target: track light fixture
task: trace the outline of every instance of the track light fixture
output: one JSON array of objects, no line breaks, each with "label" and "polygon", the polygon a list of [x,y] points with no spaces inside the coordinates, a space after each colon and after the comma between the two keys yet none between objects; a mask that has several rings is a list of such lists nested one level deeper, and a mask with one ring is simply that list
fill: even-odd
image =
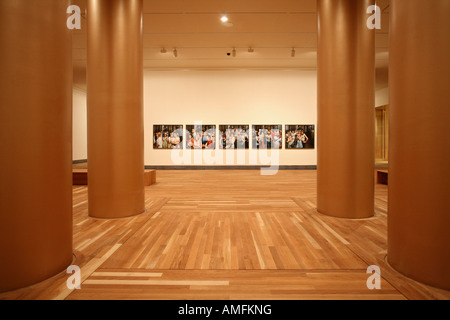
[{"label": "track light fixture", "polygon": [[236,50],[234,47],[232,51],[232,56],[235,57],[236,57]]},{"label": "track light fixture", "polygon": [[295,57],[296,53],[295,48],[292,48],[291,55],[291,57]]},{"label": "track light fixture", "polygon": [[167,53],[167,52],[166,48],[162,48],[160,52],[163,53]]},{"label": "track light fixture", "polygon": [[176,48],[173,49],[173,54],[176,59],[178,57],[178,53]]},{"label": "track light fixture", "polygon": [[248,51],[249,53],[253,53],[254,51],[255,50],[251,47],[249,47]]}]

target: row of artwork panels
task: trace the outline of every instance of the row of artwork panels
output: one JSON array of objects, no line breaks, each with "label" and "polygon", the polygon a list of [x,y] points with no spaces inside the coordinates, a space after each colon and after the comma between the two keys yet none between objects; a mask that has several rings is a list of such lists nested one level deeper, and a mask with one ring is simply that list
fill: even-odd
[{"label": "row of artwork panels", "polygon": [[[182,125],[153,125],[153,148],[156,149],[229,149],[249,149],[250,145],[254,149],[283,149],[283,125],[253,125],[251,131],[249,125],[219,125],[219,131],[216,125],[201,125],[186,125],[186,128]],[[285,125],[285,149],[293,150],[298,149],[315,149],[315,125]]]}]

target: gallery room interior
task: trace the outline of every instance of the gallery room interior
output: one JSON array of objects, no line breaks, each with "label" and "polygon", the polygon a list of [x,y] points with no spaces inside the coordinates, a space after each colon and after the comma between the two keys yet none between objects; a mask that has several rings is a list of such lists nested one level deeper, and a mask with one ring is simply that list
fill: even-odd
[{"label": "gallery room interior", "polygon": [[94,300],[98,299],[201,300],[450,300],[450,139],[447,132],[450,115],[450,0],[222,0],[71,0],[0,0],[0,143],[0,300]]}]

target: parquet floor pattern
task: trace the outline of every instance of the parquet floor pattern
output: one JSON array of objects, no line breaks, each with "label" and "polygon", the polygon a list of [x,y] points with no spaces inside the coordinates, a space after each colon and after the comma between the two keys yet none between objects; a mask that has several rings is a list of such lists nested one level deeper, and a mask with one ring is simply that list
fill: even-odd
[{"label": "parquet floor pattern", "polygon": [[[65,284],[69,275],[64,272],[36,285],[0,295],[0,299],[154,299],[158,300],[203,299],[263,300],[288,299],[450,299],[450,293],[418,283],[399,274],[386,263],[387,245],[387,186],[377,184],[375,198],[375,216],[369,219],[355,220],[328,217],[316,212],[316,171],[280,171],[274,176],[262,176],[258,170],[204,170],[200,171],[158,171],[156,184],[146,187],[146,212],[136,217],[112,220],[91,219],[87,213],[87,186],[73,186],[74,264],[81,268],[82,283],[80,290],[69,290]],[[381,290],[369,290],[365,284],[369,276],[365,271],[372,264],[381,268]]]}]

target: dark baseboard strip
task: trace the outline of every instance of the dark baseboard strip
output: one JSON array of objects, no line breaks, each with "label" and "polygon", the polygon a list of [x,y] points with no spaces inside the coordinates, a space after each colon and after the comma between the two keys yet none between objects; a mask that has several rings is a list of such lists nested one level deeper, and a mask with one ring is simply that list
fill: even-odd
[{"label": "dark baseboard strip", "polygon": [[[239,165],[217,166],[203,166],[199,165],[183,166],[184,165],[176,166],[172,165],[166,166],[158,166],[146,165],[144,169],[163,170],[259,170],[263,168],[269,169],[269,166],[253,165]],[[280,165],[277,170],[317,170],[317,165]],[[72,164],[78,164],[87,163],[87,159],[83,159],[79,160],[73,160]]]},{"label": "dark baseboard strip", "polygon": [[[193,166],[195,165],[189,166],[156,166],[146,165],[144,169],[163,170],[259,170],[263,168],[269,169],[269,166],[254,166],[250,165],[246,166]],[[292,165],[290,166],[279,166],[277,170],[317,170],[317,165],[308,165],[310,166],[304,165],[305,166],[299,165]]]},{"label": "dark baseboard strip", "polygon": [[79,160],[73,160],[72,163],[73,164],[87,163],[87,159],[83,159]]}]

